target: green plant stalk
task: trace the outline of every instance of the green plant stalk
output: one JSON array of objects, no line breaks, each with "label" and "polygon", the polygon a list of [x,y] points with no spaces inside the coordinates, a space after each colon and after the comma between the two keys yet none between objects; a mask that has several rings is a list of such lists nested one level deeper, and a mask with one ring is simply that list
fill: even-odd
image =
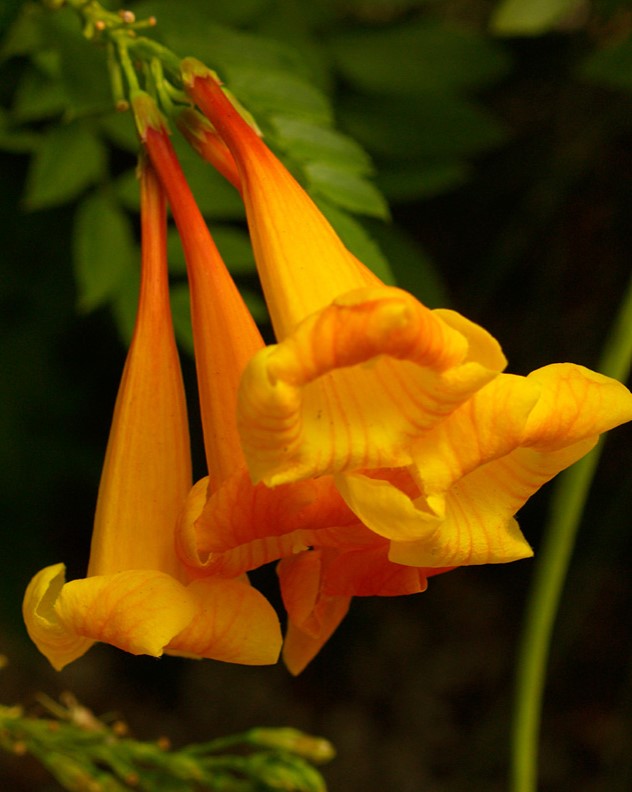
[{"label": "green plant stalk", "polygon": [[[538,746],[543,697],[552,632],[577,532],[603,445],[602,440],[590,453],[561,476],[553,494],[549,517],[528,601],[524,625],[519,647],[515,687],[514,715],[512,735],[511,792],[537,792]],[[632,284],[631,280],[601,357],[599,369],[603,374],[624,382],[628,379],[632,362]]]},{"label": "green plant stalk", "polygon": [[[159,87],[168,80],[165,71],[177,85],[169,87],[177,93],[180,83],[180,58],[169,49],[153,39],[138,34],[138,31],[154,28],[157,23],[154,17],[136,20],[132,12],[113,12],[106,10],[98,0],[43,0],[44,5],[53,11],[68,5],[78,16],[82,23],[84,36],[88,39],[106,44],[108,52],[108,67],[116,106],[121,110],[125,109],[129,96],[140,88],[133,61],[137,59],[148,64],[153,61],[159,63]],[[162,95],[170,89],[165,86]]]}]

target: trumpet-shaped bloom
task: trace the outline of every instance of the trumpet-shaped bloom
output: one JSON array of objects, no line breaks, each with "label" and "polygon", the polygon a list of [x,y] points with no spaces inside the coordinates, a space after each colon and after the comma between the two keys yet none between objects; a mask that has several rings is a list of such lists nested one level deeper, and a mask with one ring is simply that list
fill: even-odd
[{"label": "trumpet-shaped bloom", "polygon": [[[146,123],[142,132],[149,156],[162,182],[183,244],[190,287],[192,321],[199,395],[209,476],[199,481],[190,492],[177,529],[176,542],[180,557],[192,575],[205,578],[211,574],[232,577],[312,545],[315,531],[324,527],[357,523],[357,519],[341,498],[331,477],[294,483],[272,490],[261,484],[254,486],[247,472],[237,427],[237,395],[240,381],[250,359],[264,347],[264,342],[220,255],[181,170],[164,124],[148,97],[142,97],[140,110]],[[214,134],[189,117],[188,126],[200,129],[204,139],[216,145]],[[220,145],[219,150],[225,162],[229,162]]]},{"label": "trumpet-shaped bloom", "polygon": [[141,287],[136,325],[116,403],[100,485],[87,578],[66,583],[63,563],[47,567],[33,578],[24,597],[23,613],[30,636],[57,670],[83,654],[96,641],[104,641],[132,653],[160,656],[163,652],[252,664],[275,662],[281,646],[277,616],[264,598],[243,580],[192,580],[175,553],[175,530],[178,517],[192,483],[186,405],[170,314],[165,245],[166,221],[164,196],[154,173],[146,164],[141,170],[142,252]]},{"label": "trumpet-shaped bloom", "polygon": [[[214,474],[193,486],[179,522],[176,539],[179,555],[190,574],[204,581],[210,576],[233,577],[275,559],[283,558],[278,570],[289,619],[283,656],[289,669],[297,674],[324,644],[345,614],[352,596],[405,594],[425,590],[425,572],[388,561],[389,542],[363,526],[339,494],[330,475],[280,485],[272,490],[261,483],[253,485],[238,447],[236,413],[237,385],[250,357],[263,347],[263,342],[240,300],[192,197],[160,119],[151,116],[144,135],[148,151],[163,182],[184,244],[191,286],[192,312],[204,429],[209,456],[218,438],[213,434],[216,418],[223,413],[222,439],[231,450],[223,454],[221,467],[215,463]],[[395,477],[404,491],[418,491],[414,482],[405,471]],[[219,358],[210,357],[219,332],[225,346]],[[211,366],[213,377],[203,370]]]},{"label": "trumpet-shaped bloom", "polygon": [[241,384],[239,413],[243,446],[252,478],[272,486],[318,475],[367,468],[399,467],[411,463],[411,443],[498,374],[507,363],[496,341],[484,330],[453,311],[430,311],[406,292],[384,286],[343,244],[311,199],[229,102],[212,74],[190,59],[183,63],[184,82],[190,94],[228,146],[237,165],[257,264],[278,343],[256,354],[247,367]]},{"label": "trumpet-shaped bloom", "polygon": [[232,577],[312,545],[315,531],[328,527],[357,523],[357,519],[343,501],[331,477],[294,483],[272,490],[261,484],[254,486],[248,475],[237,429],[237,393],[240,379],[250,358],[265,346],[261,336],[221,258],[187,184],[162,121],[148,97],[143,97],[144,138],[148,153],[164,186],[184,248],[191,294],[191,309],[200,402],[209,476],[198,482],[190,492],[176,532],[176,543],[180,558],[192,576],[203,578],[213,575]]},{"label": "trumpet-shaped bloom", "polygon": [[[482,329],[453,311],[428,310],[407,293],[382,285],[344,246],[307,194],[230,103],[213,74],[189,58],[181,65],[186,90],[229,147],[238,169],[256,260],[278,343],[257,353],[245,369],[238,398],[242,444],[252,477],[271,486],[331,474],[345,500],[364,525],[389,542],[388,558],[393,562],[425,568],[516,560],[532,554],[513,517],[533,491],[591,449],[600,433],[632,418],[632,395],[620,384],[568,363],[544,368],[525,378],[501,374],[506,362],[496,341]],[[405,467],[416,484],[416,491],[399,487],[395,473]]]}]

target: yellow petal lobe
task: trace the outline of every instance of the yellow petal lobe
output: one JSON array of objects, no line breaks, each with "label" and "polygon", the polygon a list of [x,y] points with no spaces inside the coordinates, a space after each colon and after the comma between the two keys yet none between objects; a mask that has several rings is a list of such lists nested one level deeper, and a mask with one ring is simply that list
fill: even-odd
[{"label": "yellow petal lobe", "polygon": [[288,614],[288,624],[282,652],[283,661],[292,675],[298,675],[316,655],[331,636],[348,611],[351,600],[349,596],[330,596],[321,594],[321,576],[322,564],[320,551],[307,551],[290,558],[282,559],[277,568],[285,607]]},{"label": "yellow petal lobe", "polygon": [[41,571],[33,580],[25,598],[25,618],[32,638],[38,647],[58,670],[87,650],[94,641],[106,642],[132,654],[146,654],[157,657],[162,654],[165,647],[196,615],[196,603],[184,586],[167,574],[151,570],[131,570],[109,575],[96,576],[64,583],[64,565],[57,565]]},{"label": "yellow petal lobe", "polygon": [[23,616],[28,634],[39,650],[58,671],[87,652],[95,641],[67,629],[61,622],[55,609],[55,604],[65,581],[65,565],[60,563],[43,568],[31,580],[26,590],[22,606]]},{"label": "yellow petal lobe", "polygon": [[209,490],[208,479],[201,480],[191,490],[177,527],[177,552],[192,577],[211,575],[233,577],[285,556],[294,554],[314,543],[317,534],[323,530],[322,526],[342,526],[357,523],[357,519],[341,498],[330,476],[312,479],[271,489],[261,484],[253,485],[246,469],[237,472],[213,492]]},{"label": "yellow petal lobe", "polygon": [[188,626],[171,640],[167,649],[168,653],[249,665],[273,664],[277,661],[281,648],[282,638],[278,618],[274,610],[265,597],[247,583],[239,580],[208,577],[195,581],[187,586],[187,591],[196,603],[196,613]]},{"label": "yellow petal lobe", "polygon": [[383,287],[357,290],[339,297],[329,306],[301,322],[287,339],[256,354],[245,369],[239,393],[239,429],[251,477],[270,486],[349,469],[399,467],[411,462],[411,441],[437,423],[496,375],[506,362],[496,341],[482,329],[462,318],[459,324],[450,312],[449,323],[405,292],[395,288]]},{"label": "yellow petal lobe", "polygon": [[618,381],[578,365],[567,363],[544,366],[528,375],[528,380],[539,384],[542,390],[542,396],[529,418],[526,428],[524,444],[540,449],[553,450],[601,433],[632,419],[632,393]]},{"label": "yellow petal lobe", "polygon": [[599,434],[632,417],[632,396],[622,384],[573,364],[558,364],[541,369],[525,377],[501,374],[423,436],[414,444],[414,463],[410,468],[420,488],[418,497],[393,487],[386,474],[380,481],[355,473],[337,477],[339,490],[354,513],[374,532],[391,540],[389,559],[396,563],[427,567],[506,562],[533,554],[513,517],[531,495],[558,473],[585,455],[596,444]]}]

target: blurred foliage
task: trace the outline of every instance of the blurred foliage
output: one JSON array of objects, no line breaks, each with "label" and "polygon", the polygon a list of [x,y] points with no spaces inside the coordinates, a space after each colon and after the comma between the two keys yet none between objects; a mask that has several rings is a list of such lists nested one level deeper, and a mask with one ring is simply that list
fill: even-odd
[{"label": "blurred foliage", "polygon": [[[256,118],[267,139],[316,199],[350,247],[389,283],[412,270],[420,274],[416,291],[430,304],[446,304],[448,291],[427,255],[390,224],[387,234],[399,255],[390,261],[377,243],[385,228],[372,233],[364,217],[388,219],[387,205],[405,205],[450,191],[468,183],[473,158],[508,144],[512,139],[503,119],[478,97],[511,78],[511,49],[488,33],[519,35],[581,29],[587,35],[575,65],[576,79],[629,88],[632,51],[616,25],[627,26],[624,3],[597,3],[592,16],[583,0],[499,2],[486,21],[482,7],[464,24],[465,3],[392,0],[345,2],[322,0],[305,8],[289,0],[249,0],[214,2],[191,0],[183,5],[164,0],[143,0],[126,4],[138,19],[154,15],[159,22],[152,34],[180,56],[194,55],[216,70]],[[30,153],[31,159],[23,197],[24,209],[40,210],[71,203],[76,206],[74,254],[79,310],[87,311],[111,303],[123,338],[129,338],[137,282],[132,270],[137,254],[129,211],[139,207],[132,157],[138,145],[130,116],[114,114],[105,50],[82,37],[75,13],[69,7],[53,12],[30,0],[6,15],[0,57],[11,78],[0,114],[0,147],[7,151]],[[241,204],[228,186],[181,145],[180,154],[202,209],[214,228],[245,237]],[[186,300],[174,300],[179,338],[187,347],[189,336]],[[261,319],[266,316],[247,283],[244,287]]]},{"label": "blurred foliage", "polygon": [[334,755],[333,747],[325,739],[310,736],[291,728],[254,728],[245,733],[173,750],[169,739],[165,735],[154,742],[140,742],[128,736],[128,726],[120,719],[110,723],[98,718],[67,692],[59,703],[45,696],[38,697],[46,714],[37,717],[26,715],[20,707],[0,706],[0,747],[18,756],[31,755],[43,764],[64,789],[74,792],[124,792],[129,789],[150,792],[274,792],[325,792],[324,780],[312,764],[329,761]]},{"label": "blurred foliage", "polygon": [[[255,116],[268,142],[310,192],[350,247],[383,277],[411,290],[429,305],[451,304],[487,326],[502,340],[514,370],[523,371],[562,358],[594,366],[614,307],[630,274],[632,15],[626,0],[189,0],[145,0],[123,4],[139,16],[156,15],[159,25],[148,33],[182,56],[195,55],[219,72],[230,89]],[[114,112],[105,51],[84,39],[71,10],[51,11],[33,0],[0,3],[0,164],[2,168],[0,324],[2,473],[0,508],[13,574],[0,577],[0,616],[8,634],[20,632],[17,604],[32,571],[63,556],[82,575],[99,470],[124,350],[113,343],[112,316],[121,339],[128,339],[135,308],[139,258],[135,131],[129,114]],[[497,746],[506,739],[508,669],[526,569],[488,571],[481,591],[475,569],[466,577],[432,584],[440,599],[396,606],[367,605],[349,643],[332,645],[298,683],[320,721],[326,721],[350,757],[328,771],[342,789],[439,788],[444,792],[504,790],[505,758]],[[632,605],[628,559],[632,479],[628,449],[613,439],[586,523],[597,528],[584,537],[553,664],[552,693],[558,697],[545,729],[544,789],[625,790],[632,771],[628,747],[632,725],[629,685],[632,642],[623,616]],[[266,322],[238,195],[174,136],[185,171],[215,238],[259,321]],[[191,348],[182,251],[173,232],[168,239],[175,321],[182,348]],[[542,507],[528,506],[520,520],[537,547]],[[268,707],[274,713],[283,698],[277,684]],[[374,771],[380,760],[389,766],[389,781]],[[30,648],[26,669],[42,669]],[[288,694],[284,703],[291,714],[297,702]],[[329,722],[318,708],[336,710]],[[265,694],[252,682],[251,698]]]},{"label": "blurred foliage", "polygon": [[[158,20],[155,36],[180,56],[194,55],[216,70],[256,118],[270,145],[281,155],[333,222],[346,243],[388,282],[394,279],[386,259],[360,217],[388,218],[386,199],[408,201],[447,190],[465,178],[468,157],[502,143],[502,127],[470,96],[505,75],[510,63],[500,46],[481,33],[446,25],[437,14],[422,14],[411,22],[405,18],[415,4],[383,4],[387,24],[349,27],[347,15],[367,11],[362,5],[346,10],[333,3],[314,4],[310,12],[302,16],[292,2],[211,3],[193,0],[183,6],[162,0],[128,3],[138,19],[154,14]],[[69,7],[53,13],[35,2],[25,2],[6,34],[0,53],[4,66],[15,70],[15,84],[0,118],[0,146],[9,151],[24,151],[32,154],[23,200],[27,210],[45,209],[73,202],[77,203],[74,251],[80,310],[92,310],[107,302],[113,305],[122,335],[128,337],[135,282],[129,264],[138,255],[123,211],[138,208],[133,163],[127,155],[137,148],[131,118],[115,115],[109,87],[106,52],[81,36],[77,17]],[[203,211],[212,223],[230,221],[233,235],[243,233],[241,206],[229,188],[180,146],[180,153]],[[410,246],[402,246],[409,256],[402,266],[428,271],[425,299],[432,303],[445,302],[445,293],[427,258]],[[188,344],[186,301],[175,300],[180,340]],[[379,191],[371,180],[374,168],[371,158],[359,141],[380,161]],[[335,128],[333,102],[340,98],[336,114],[355,140]],[[385,110],[376,118],[374,108],[377,96]],[[336,83],[347,84],[350,90],[333,92]],[[112,223],[112,234],[103,232]]]}]

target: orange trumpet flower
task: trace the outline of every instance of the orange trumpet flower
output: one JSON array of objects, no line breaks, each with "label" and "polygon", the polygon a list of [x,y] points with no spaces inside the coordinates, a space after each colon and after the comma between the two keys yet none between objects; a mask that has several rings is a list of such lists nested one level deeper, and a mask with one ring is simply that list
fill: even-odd
[{"label": "orange trumpet flower", "polygon": [[65,582],[65,565],[57,564],[41,570],[28,585],[22,609],[30,637],[57,670],[85,653],[97,641],[109,643],[131,653],[158,656],[164,652],[250,664],[275,663],[282,642],[277,617],[265,598],[243,581],[212,578],[193,580],[174,551],[177,520],[191,486],[191,466],[185,397],[171,321],[166,258],[166,212],[162,188],[152,168],[145,162],[141,167],[142,266],[140,297],[135,329],[118,394],[99,491],[87,578]]}]

